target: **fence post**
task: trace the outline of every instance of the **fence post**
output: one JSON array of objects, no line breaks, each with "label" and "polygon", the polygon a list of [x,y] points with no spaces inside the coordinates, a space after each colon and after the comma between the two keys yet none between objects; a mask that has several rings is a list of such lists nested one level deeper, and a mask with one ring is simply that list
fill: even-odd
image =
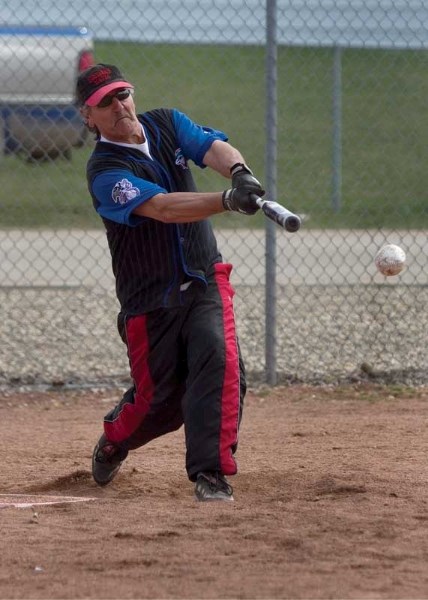
[{"label": "fence post", "polygon": [[[276,200],[277,196],[276,182],[277,176],[277,11],[276,0],[267,0],[266,5],[266,149],[265,164],[267,197]],[[265,219],[266,256],[265,261],[266,272],[265,279],[265,356],[266,382],[270,385],[276,385],[277,381],[276,332],[276,250],[275,225],[270,219]]]},{"label": "fence post", "polygon": [[332,169],[332,205],[334,212],[339,212],[341,207],[342,181],[342,50],[339,45],[335,45],[333,49],[333,85],[332,96],[333,146]]}]

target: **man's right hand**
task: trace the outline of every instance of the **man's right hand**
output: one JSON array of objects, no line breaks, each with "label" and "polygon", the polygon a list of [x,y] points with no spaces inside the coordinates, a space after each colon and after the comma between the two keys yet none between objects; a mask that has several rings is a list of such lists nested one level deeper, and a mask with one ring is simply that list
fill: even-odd
[{"label": "man's right hand", "polygon": [[242,186],[244,187],[232,188],[224,191],[222,197],[223,206],[226,210],[239,212],[239,213],[247,215],[254,215],[259,209],[255,199],[254,190],[250,187]]}]

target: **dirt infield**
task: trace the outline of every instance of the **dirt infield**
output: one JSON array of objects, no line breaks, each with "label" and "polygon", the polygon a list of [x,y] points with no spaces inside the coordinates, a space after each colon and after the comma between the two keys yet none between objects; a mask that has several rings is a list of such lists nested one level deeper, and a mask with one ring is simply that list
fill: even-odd
[{"label": "dirt infield", "polygon": [[[81,392],[9,393],[0,395],[0,437],[1,441],[0,512],[0,598],[56,599],[75,598],[101,599],[150,598],[365,598],[428,598],[428,507],[427,502],[428,388],[405,389],[365,386],[349,387],[288,387],[249,393],[242,425],[238,457],[240,473],[231,480],[235,490],[234,504],[198,504],[193,498],[193,486],[185,476],[183,431],[176,432],[130,454],[116,480],[106,488],[96,487],[90,475],[91,450],[101,431],[101,418],[120,396],[118,391]],[[45,496],[79,497],[92,500],[20,507],[4,506],[9,494],[22,494],[30,503]]]}]

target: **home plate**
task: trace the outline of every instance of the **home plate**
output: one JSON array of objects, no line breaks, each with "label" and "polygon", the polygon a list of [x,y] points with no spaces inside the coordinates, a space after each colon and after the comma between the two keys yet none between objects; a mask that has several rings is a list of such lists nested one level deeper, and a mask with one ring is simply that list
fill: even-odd
[{"label": "home plate", "polygon": [[42,495],[12,494],[0,494],[0,509],[10,507],[21,508],[25,508],[37,506],[70,503],[93,501],[98,498],[85,497]]}]

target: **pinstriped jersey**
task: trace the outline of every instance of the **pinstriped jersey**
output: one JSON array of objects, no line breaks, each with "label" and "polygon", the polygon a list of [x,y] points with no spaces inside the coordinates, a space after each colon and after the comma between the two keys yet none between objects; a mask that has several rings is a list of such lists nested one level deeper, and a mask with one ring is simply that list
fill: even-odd
[{"label": "pinstriped jersey", "polygon": [[214,140],[228,140],[223,132],[195,124],[187,115],[175,109],[157,109],[138,115],[149,145],[150,157],[139,149],[98,140],[87,166],[88,185],[95,209],[103,220],[106,230],[116,284],[116,291],[123,313],[132,315],[144,313],[160,307],[176,307],[182,304],[182,295],[188,284],[206,286],[206,278],[214,270],[214,264],[222,260],[212,228],[209,220],[180,224],[167,224],[156,220],[135,215],[132,210],[159,193],[197,191],[187,160],[192,160],[197,166],[204,168],[203,159]]}]

